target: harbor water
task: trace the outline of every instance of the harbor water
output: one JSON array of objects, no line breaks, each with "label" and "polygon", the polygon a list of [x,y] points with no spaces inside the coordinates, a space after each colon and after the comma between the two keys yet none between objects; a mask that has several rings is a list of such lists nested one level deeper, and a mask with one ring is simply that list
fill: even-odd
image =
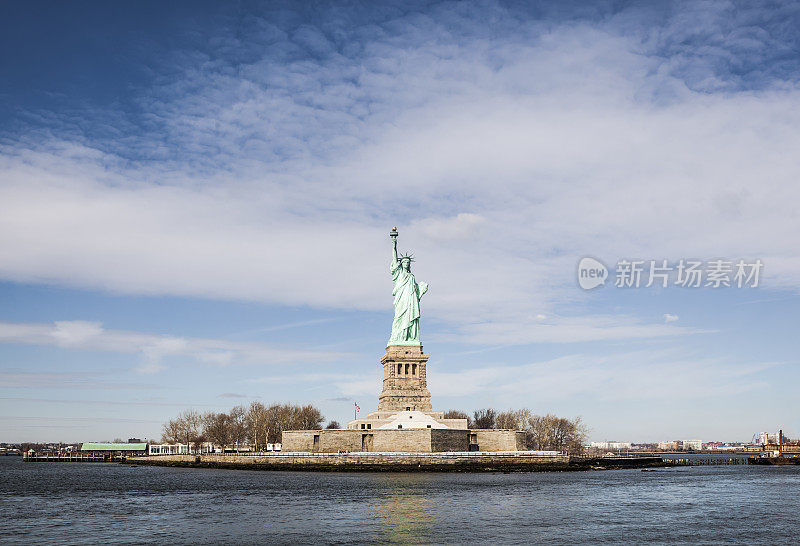
[{"label": "harbor water", "polygon": [[323,543],[346,544],[398,542],[425,543],[545,543],[563,544],[606,542],[657,543],[795,543],[800,530],[800,500],[800,467],[765,467],[741,465],[707,465],[662,469],[540,473],[325,473],[269,472],[134,466],[110,463],[24,463],[18,457],[1,457],[0,462],[0,543],[138,543],[142,544],[281,543]]}]

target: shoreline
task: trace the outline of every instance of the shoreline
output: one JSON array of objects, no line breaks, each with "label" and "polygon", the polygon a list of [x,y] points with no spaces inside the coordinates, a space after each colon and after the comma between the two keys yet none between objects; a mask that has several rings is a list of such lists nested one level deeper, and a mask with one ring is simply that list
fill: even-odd
[{"label": "shoreline", "polygon": [[253,456],[203,455],[174,455],[133,457],[123,460],[124,464],[177,467],[274,471],[365,472],[551,472],[670,467],[677,466],[674,462],[666,461],[659,457],[635,457],[578,458],[565,455],[545,456],[523,452],[513,453],[380,453],[362,452],[337,454],[325,453],[287,453]]}]

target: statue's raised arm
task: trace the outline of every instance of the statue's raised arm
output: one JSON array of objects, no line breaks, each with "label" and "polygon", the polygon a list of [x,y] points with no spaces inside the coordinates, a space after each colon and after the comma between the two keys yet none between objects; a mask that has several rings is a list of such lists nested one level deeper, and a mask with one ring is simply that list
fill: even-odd
[{"label": "statue's raised arm", "polygon": [[393,291],[394,301],[394,318],[389,345],[420,345],[419,337],[420,301],[421,296],[427,291],[428,286],[425,282],[417,283],[411,271],[411,262],[415,260],[410,254],[404,255],[398,255],[397,248],[398,231],[394,227],[390,233],[393,247],[393,255],[390,270],[394,285]]},{"label": "statue's raised arm", "polygon": [[392,241],[393,247],[393,263],[398,261],[397,244],[397,237],[398,235],[395,227],[391,233],[390,231],[390,236]]}]

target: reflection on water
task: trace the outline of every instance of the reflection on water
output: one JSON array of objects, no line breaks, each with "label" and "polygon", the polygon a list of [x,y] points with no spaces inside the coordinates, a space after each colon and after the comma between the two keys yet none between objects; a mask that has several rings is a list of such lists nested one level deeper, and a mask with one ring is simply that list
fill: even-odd
[{"label": "reflection on water", "polygon": [[[410,489],[402,483],[407,480],[398,479],[387,483],[387,488],[383,493],[382,498],[374,512],[380,523],[379,531],[375,539],[379,542],[432,542],[432,536],[433,516],[430,511],[431,500],[425,496],[425,487],[419,488],[420,482],[415,483],[416,487]],[[431,477],[422,475],[422,482]]]}]

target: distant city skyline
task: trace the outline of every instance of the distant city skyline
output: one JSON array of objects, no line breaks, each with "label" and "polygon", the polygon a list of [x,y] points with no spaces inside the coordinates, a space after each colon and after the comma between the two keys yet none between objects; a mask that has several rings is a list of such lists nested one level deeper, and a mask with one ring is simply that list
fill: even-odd
[{"label": "distant city skyline", "polygon": [[[775,431],[800,438],[799,366],[796,336],[800,306],[799,214],[800,8],[794,3],[708,3],[680,2],[523,4],[471,2],[385,2],[339,6],[333,4],[172,2],[4,3],[0,12],[0,441],[101,441],[120,437],[159,438],[162,423],[185,408],[217,412],[252,400],[316,404],[328,419],[347,423],[357,402],[363,416],[377,408],[382,356],[392,323],[389,229],[398,226],[400,251],[415,253],[414,274],[431,285],[423,300],[420,336],[428,361],[428,384],[436,410],[528,407],[535,413],[584,418],[592,441],[658,442],[676,438],[747,442],[755,431]],[[757,287],[614,286],[617,264],[637,260],[675,265],[683,260],[763,263]],[[611,277],[604,285],[580,288],[577,264],[589,257],[608,267]]]}]

